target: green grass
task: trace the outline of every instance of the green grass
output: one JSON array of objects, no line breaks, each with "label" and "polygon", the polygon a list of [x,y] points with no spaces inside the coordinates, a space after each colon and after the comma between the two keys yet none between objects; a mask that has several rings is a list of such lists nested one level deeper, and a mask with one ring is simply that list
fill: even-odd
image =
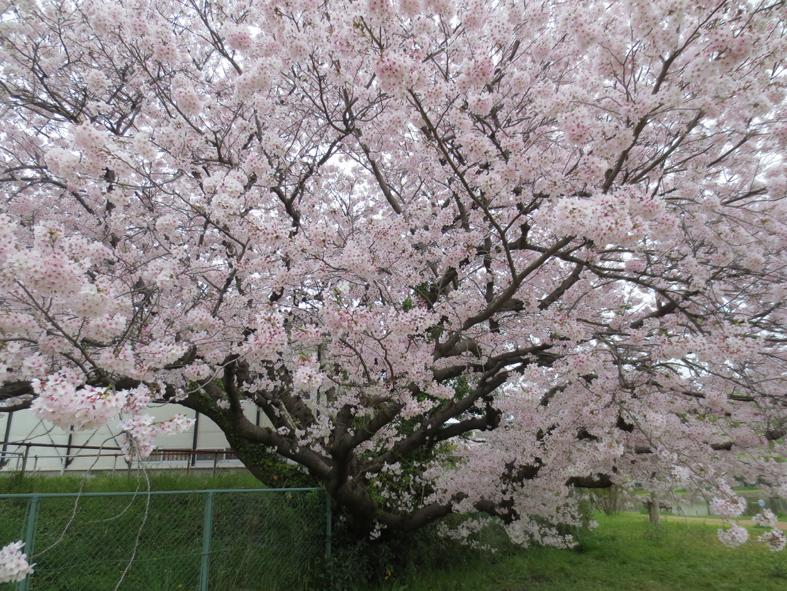
[{"label": "green grass", "polygon": [[[737,549],[727,549],[715,537],[718,527],[695,522],[690,523],[665,521],[655,528],[647,521],[647,517],[629,512],[611,516],[597,516],[600,525],[594,532],[580,532],[578,548],[569,551],[546,548],[532,548],[518,551],[498,559],[489,557],[459,564],[450,564],[448,570],[418,573],[406,580],[392,576],[379,589],[385,591],[703,591],[783,591],[787,586],[787,553],[770,553],[762,544],[749,544]],[[756,535],[757,528],[750,528],[751,532]]]},{"label": "green grass", "polygon": [[[139,495],[40,498],[33,560],[37,565],[32,580],[32,591],[101,591],[114,589],[137,546],[136,556],[120,589],[128,591],[197,591],[200,573],[207,494],[197,492],[147,496],[144,481]],[[213,495],[209,589],[230,589],[241,591],[305,589],[310,574],[309,569],[325,547],[325,496],[321,491],[303,492],[220,492]],[[197,476],[151,474],[151,488],[155,490],[180,490],[258,488],[258,480],[239,474],[217,478]],[[81,483],[81,478],[16,477],[0,479],[0,492],[27,493],[77,492]],[[0,499],[0,545],[23,538],[27,499]],[[86,479],[83,492],[132,492],[137,486],[136,478],[100,477]],[[11,591],[15,585],[0,583],[0,591]]]},{"label": "green grass", "polygon": [[[716,519],[717,520],[723,518],[713,515],[701,515],[697,516],[691,515],[685,515],[671,511],[662,511],[659,513],[663,516],[674,517],[678,517],[682,518],[686,517],[691,520],[703,519],[712,520]],[[729,521],[751,521],[754,515],[741,515],[741,516],[726,518]],[[787,520],[787,512],[781,511],[777,511],[774,513],[776,516],[778,521],[783,521]],[[644,511],[640,511],[641,514],[646,515],[648,514]]]},{"label": "green grass", "polygon": [[[771,553],[761,544],[749,544],[734,550],[723,547],[716,537],[717,524],[665,520],[654,528],[643,514],[624,513],[611,516],[597,515],[599,526],[594,532],[579,531],[577,548],[568,551],[548,548],[506,549],[495,554],[456,550],[450,542],[423,545],[429,567],[394,573],[379,586],[361,585],[359,591],[781,591],[787,588],[787,552]],[[239,493],[217,502],[214,511],[214,536],[210,588],[254,591],[302,588],[314,563],[300,561],[299,544],[305,530],[311,529],[312,556],[319,555],[324,499],[315,492],[307,512],[304,499],[262,495]],[[66,540],[38,560],[41,566],[31,591],[112,589],[126,564],[144,511],[145,495],[138,496],[128,510],[129,498],[83,498]],[[121,589],[195,591],[201,551],[205,496],[193,495],[152,497],[148,526],[144,528],[137,557]],[[218,476],[150,473],[152,490],[179,490],[260,488],[259,482],[246,473],[223,473]],[[36,546],[38,551],[57,540],[73,510],[74,499],[51,499],[42,504]],[[50,492],[76,492],[82,483],[81,477],[0,477],[0,493]],[[25,506],[24,502],[7,502],[0,507],[0,543],[19,539]],[[138,485],[136,477],[98,475],[85,480],[83,492],[133,491]],[[753,539],[763,530],[750,526]],[[273,574],[283,574],[285,579],[264,579]],[[297,575],[287,582],[286,570]],[[443,560],[445,568],[433,566]],[[0,591],[13,587],[0,585]]]},{"label": "green grass", "polygon": [[[101,473],[85,478],[73,475],[57,476],[23,475],[16,474],[0,475],[0,494],[43,493],[68,493],[79,492],[82,485],[82,492],[127,492],[147,489],[144,475],[132,471],[130,477],[125,473],[112,474]],[[239,489],[250,489],[265,488],[262,483],[247,472],[229,472],[219,473],[214,477],[210,475],[173,473],[148,471],[151,490],[163,491],[174,490]]]}]

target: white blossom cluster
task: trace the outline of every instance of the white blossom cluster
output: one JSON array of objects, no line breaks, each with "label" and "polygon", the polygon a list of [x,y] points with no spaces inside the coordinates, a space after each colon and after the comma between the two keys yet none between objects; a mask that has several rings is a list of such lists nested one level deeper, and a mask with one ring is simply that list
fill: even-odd
[{"label": "white blossom cluster", "polygon": [[734,549],[749,540],[749,536],[748,531],[740,525],[734,524],[728,529],[718,529],[718,538],[724,545]]},{"label": "white blossom cluster", "polygon": [[0,583],[16,582],[21,581],[28,575],[33,573],[33,566],[28,563],[26,554],[22,553],[21,550],[24,544],[21,540],[9,544],[0,549]]},{"label": "white blossom cluster", "polygon": [[718,516],[727,518],[736,517],[744,513],[747,507],[746,500],[742,497],[736,495],[728,485],[722,484],[719,488],[721,496],[715,497],[711,500],[710,504],[714,514]]},{"label": "white blossom cluster", "polygon": [[185,432],[192,427],[195,421],[179,413],[169,420],[155,423],[153,415],[142,414],[135,416],[131,419],[121,423],[120,427],[123,431],[120,445],[126,459],[128,460],[144,458],[150,455],[155,447],[154,443],[157,436],[163,434],[173,434]]},{"label": "white blossom cluster", "polygon": [[44,382],[32,380],[38,397],[33,401],[32,408],[35,414],[65,429],[72,427],[77,431],[97,428],[106,424],[118,415],[126,402],[127,396],[126,392],[86,386],[77,389],[75,384],[65,376],[56,374]]},{"label": "white blossom cluster", "polygon": [[774,527],[777,522],[777,518],[775,514],[769,510],[766,510],[761,513],[755,516],[751,519],[755,522],[754,523],[762,527]]},{"label": "white blossom cluster", "polygon": [[775,552],[783,550],[787,544],[787,537],[783,531],[774,528],[770,531],[758,537],[758,541],[766,544],[771,552]]}]

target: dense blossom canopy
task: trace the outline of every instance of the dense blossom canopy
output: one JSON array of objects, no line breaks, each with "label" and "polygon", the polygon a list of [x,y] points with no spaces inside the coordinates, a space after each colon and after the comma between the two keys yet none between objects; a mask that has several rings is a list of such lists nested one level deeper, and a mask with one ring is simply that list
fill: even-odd
[{"label": "dense blossom canopy", "polygon": [[[577,517],[572,487],[636,483],[657,491],[679,486],[708,492],[725,516],[743,509],[730,487],[742,479],[787,497],[784,456],[787,295],[787,143],[785,2],[778,0],[34,0],[2,0],[0,23],[0,403],[8,410],[30,407],[59,425],[89,428],[124,414],[128,453],[149,453],[154,434],[188,427],[183,417],[158,426],[142,413],[148,400],[168,401],[200,411],[217,422],[250,470],[271,484],[280,477],[267,467],[279,456],[324,484],[358,532],[414,529],[450,513],[483,511],[503,520],[513,540],[568,545],[557,524],[575,524]],[[270,423],[258,427],[243,411],[258,407]],[[732,546],[746,538],[734,527],[720,536]],[[775,549],[785,544],[777,530],[761,538]]]}]

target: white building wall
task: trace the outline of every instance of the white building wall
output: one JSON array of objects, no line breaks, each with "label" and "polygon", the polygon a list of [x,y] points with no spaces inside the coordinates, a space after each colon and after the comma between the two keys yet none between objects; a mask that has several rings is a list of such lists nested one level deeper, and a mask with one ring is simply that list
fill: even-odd
[{"label": "white building wall", "polygon": [[[95,431],[82,431],[70,432],[39,419],[29,409],[12,413],[0,413],[0,451],[7,462],[0,470],[4,472],[21,470],[23,460],[26,470],[53,472],[99,470],[125,470],[128,465],[120,452],[113,448],[119,448],[119,419]],[[196,428],[196,442],[194,428],[184,433],[160,436],[156,441],[156,451],[179,450],[186,453],[165,453],[163,457],[155,452],[146,464],[152,468],[185,468],[189,461],[188,450],[229,450],[229,445],[223,433],[217,425],[205,415],[200,415]],[[164,421],[179,413],[195,419],[195,411],[177,405],[165,404],[149,406],[147,412],[154,415],[156,421]],[[213,454],[198,454],[191,466],[213,466]],[[250,421],[256,421],[256,408],[251,408],[246,411]],[[31,445],[25,461],[26,448],[19,443],[44,444],[52,447]],[[79,445],[105,448],[103,450],[79,449]],[[224,466],[228,462],[220,455],[219,463]],[[240,465],[240,461],[232,460],[230,465]],[[71,450],[67,448],[71,434]]]}]

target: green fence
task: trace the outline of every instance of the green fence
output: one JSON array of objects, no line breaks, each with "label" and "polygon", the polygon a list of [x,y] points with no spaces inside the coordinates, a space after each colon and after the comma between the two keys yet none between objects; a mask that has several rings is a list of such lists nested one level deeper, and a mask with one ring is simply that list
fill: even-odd
[{"label": "green fence", "polygon": [[292,590],[305,588],[316,565],[326,556],[330,556],[330,505],[324,492],[314,489],[266,489],[262,490],[220,490],[137,493],[108,493],[0,495],[0,545],[21,539],[30,562],[35,562],[35,574],[20,583],[0,584],[0,591],[109,591],[117,588],[122,591]]}]

